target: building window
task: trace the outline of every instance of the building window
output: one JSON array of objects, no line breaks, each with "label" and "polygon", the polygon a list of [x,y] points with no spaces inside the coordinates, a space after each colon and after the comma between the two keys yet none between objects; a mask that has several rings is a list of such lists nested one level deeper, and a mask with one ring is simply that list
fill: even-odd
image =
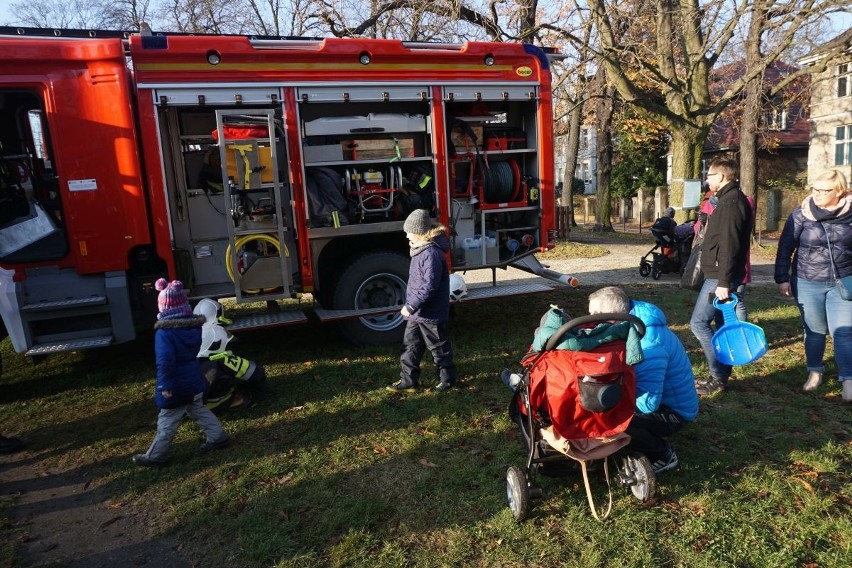
[{"label": "building window", "polygon": [[852,164],[852,125],[845,125],[836,128],[835,153],[835,165],[840,166]]},{"label": "building window", "polygon": [[837,66],[837,97],[845,97],[852,94],[852,75],[852,65],[848,64],[843,64]]},{"label": "building window", "polygon": [[786,108],[780,107],[775,107],[767,110],[763,117],[765,129],[772,131],[782,131],[787,130],[787,112]]},{"label": "building window", "polygon": [[591,129],[586,128],[582,128],[580,136],[580,151],[589,151],[591,136],[590,137]]}]

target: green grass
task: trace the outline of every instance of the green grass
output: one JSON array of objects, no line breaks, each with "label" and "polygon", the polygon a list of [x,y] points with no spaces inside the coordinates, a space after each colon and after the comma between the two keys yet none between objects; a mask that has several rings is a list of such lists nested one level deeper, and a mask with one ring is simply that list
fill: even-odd
[{"label": "green grass", "polygon": [[[733,391],[702,401],[699,419],[672,439],[682,466],[658,477],[658,496],[652,503],[641,505],[623,488],[614,488],[614,514],[601,525],[590,516],[580,477],[537,478],[545,491],[526,523],[515,524],[505,501],[506,467],[524,466],[526,457],[506,410],[510,395],[498,377],[502,368],[516,365],[528,347],[539,318],[550,304],[559,304],[575,315],[584,314],[589,287],[573,290],[457,306],[450,330],[462,379],[458,389],[442,394],[426,391],[402,395],[384,390],[398,375],[398,347],[355,348],[336,338],[329,327],[310,325],[240,335],[234,351],[266,366],[270,388],[256,408],[223,415],[223,424],[236,443],[228,450],[200,455],[200,433],[191,421],[184,422],[173,447],[170,466],[159,472],[135,467],[128,458],[149,445],[155,426],[153,355],[150,336],[126,346],[51,357],[36,363],[13,353],[7,339],[1,344],[4,370],[0,392],[0,432],[22,435],[31,450],[52,450],[44,458],[49,469],[86,468],[95,483],[119,501],[132,503],[149,514],[155,527],[185,543],[184,551],[202,558],[205,567],[404,566],[537,566],[842,567],[852,560],[852,449],[848,406],[840,401],[838,384],[831,379],[813,395],[800,392],[805,376],[799,319],[794,305],[779,299],[774,288],[749,288],[750,319],[764,327],[772,348],[762,360],[734,371]],[[699,376],[707,370],[687,323],[694,293],[672,288],[637,286],[628,288],[631,296],[661,305],[686,346]],[[1,552],[14,566],[14,543],[28,530],[4,516],[10,501],[0,502]],[[606,499],[602,475],[591,475],[598,503]],[[423,376],[432,379],[434,370],[427,354]],[[837,376],[828,354],[828,377]]]},{"label": "green grass", "polygon": [[594,258],[603,256],[609,254],[608,250],[605,246],[594,244],[583,243],[563,240],[558,240],[554,249],[537,256],[543,259],[582,258]]}]

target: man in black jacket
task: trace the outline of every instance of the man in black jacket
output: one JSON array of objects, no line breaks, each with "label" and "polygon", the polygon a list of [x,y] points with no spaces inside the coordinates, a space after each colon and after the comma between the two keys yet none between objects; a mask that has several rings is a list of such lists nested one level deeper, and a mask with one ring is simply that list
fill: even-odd
[{"label": "man in black jacket", "polygon": [[718,362],[712,342],[714,320],[717,329],[723,324],[722,315],[713,305],[714,298],[722,302],[730,300],[730,292],[742,284],[745,277],[752,229],[752,212],[747,199],[737,182],[738,166],[732,159],[716,158],[708,166],[707,183],[713,194],[710,199],[717,202],[715,211],[709,218],[702,246],[701,267],[705,275],[705,281],[697,297],[690,322],[691,330],[701,345],[708,363],[710,377],[696,382],[698,394],[705,395],[726,390],[732,367]]}]

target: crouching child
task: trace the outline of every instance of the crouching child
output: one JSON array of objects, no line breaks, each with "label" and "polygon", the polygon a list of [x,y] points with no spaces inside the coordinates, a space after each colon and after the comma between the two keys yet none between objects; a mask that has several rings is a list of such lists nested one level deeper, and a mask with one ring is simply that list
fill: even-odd
[{"label": "crouching child", "polygon": [[266,381],[265,369],[253,361],[235,354],[227,347],[234,338],[219,322],[230,323],[223,315],[222,305],[214,300],[205,298],[196,305],[193,314],[205,317],[201,335],[201,345],[198,355],[203,373],[209,386],[204,398],[204,403],[209,409],[218,411],[227,409],[248,408],[254,406],[255,401]]}]

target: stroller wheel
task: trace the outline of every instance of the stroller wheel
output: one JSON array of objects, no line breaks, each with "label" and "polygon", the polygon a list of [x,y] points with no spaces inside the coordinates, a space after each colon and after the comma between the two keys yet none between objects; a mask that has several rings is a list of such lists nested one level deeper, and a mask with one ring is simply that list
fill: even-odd
[{"label": "stroller wheel", "polygon": [[651,273],[651,265],[644,259],[640,260],[639,272],[641,276],[646,277]]},{"label": "stroller wheel", "polygon": [[526,475],[521,469],[513,466],[508,469],[506,477],[507,485],[507,495],[510,508],[516,521],[522,521],[526,519],[529,511],[530,493],[529,486]]},{"label": "stroller wheel", "polygon": [[654,497],[656,489],[656,478],[651,464],[648,458],[641,454],[628,454],[623,460],[623,469],[621,477],[621,482],[626,485],[629,485],[632,493],[638,500],[644,502]]},{"label": "stroller wheel", "polygon": [[652,270],[651,275],[654,280],[658,280],[661,276],[662,272],[662,268],[655,266]]}]

